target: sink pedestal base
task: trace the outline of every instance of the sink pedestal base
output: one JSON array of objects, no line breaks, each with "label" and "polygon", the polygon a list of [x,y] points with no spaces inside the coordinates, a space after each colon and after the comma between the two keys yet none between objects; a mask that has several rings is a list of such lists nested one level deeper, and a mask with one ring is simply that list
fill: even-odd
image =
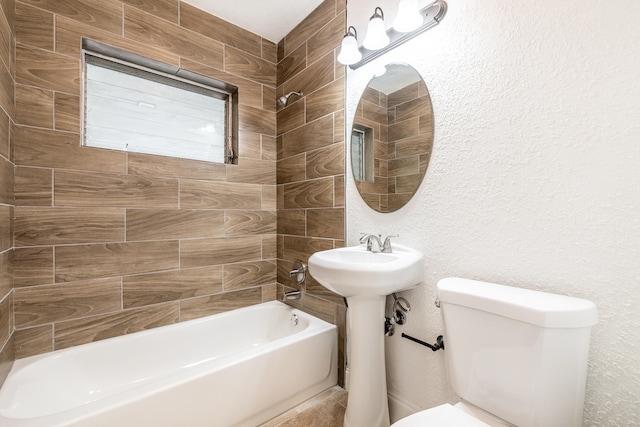
[{"label": "sink pedestal base", "polygon": [[344,420],[344,427],[390,427],[387,395],[384,342],[384,324],[385,296],[347,297],[349,314],[350,348],[349,368],[350,372],[347,409]]},{"label": "sink pedestal base", "polygon": [[403,245],[394,245],[393,252],[373,252],[364,245],[359,246],[345,247],[316,252],[309,259],[309,270],[311,275],[327,289],[347,298],[349,319],[350,345],[349,365],[350,371],[348,401],[344,421],[344,427],[390,427],[387,396],[384,340],[384,316],[386,296],[396,292],[410,289],[419,285],[424,280],[424,255]]}]

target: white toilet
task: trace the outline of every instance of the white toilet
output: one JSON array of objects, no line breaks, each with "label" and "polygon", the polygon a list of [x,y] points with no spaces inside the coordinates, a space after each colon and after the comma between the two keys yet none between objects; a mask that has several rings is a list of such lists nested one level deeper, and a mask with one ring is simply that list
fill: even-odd
[{"label": "white toilet", "polygon": [[541,427],[581,427],[591,327],[597,323],[597,310],[593,303],[583,299],[458,278],[446,278],[437,283],[438,297],[443,314],[445,353],[450,384],[462,401],[454,405],[447,404],[419,412],[394,423],[393,427],[427,426],[431,427],[498,426]]}]

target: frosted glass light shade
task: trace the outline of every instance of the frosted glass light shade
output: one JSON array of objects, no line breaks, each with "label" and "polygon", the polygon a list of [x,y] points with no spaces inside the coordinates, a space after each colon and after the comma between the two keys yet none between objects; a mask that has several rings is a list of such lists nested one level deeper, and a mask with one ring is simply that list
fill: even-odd
[{"label": "frosted glass light shade", "polygon": [[423,21],[423,18],[419,11],[418,4],[418,0],[400,0],[396,17],[393,23],[393,27],[396,31],[404,33],[413,31],[422,25]]},{"label": "frosted glass light shade", "polygon": [[[386,32],[382,10],[377,7],[374,14],[371,18],[368,25],[366,37],[362,44],[367,50],[376,50],[384,48],[389,44],[390,40]],[[379,9],[380,13],[377,13]]]},{"label": "frosted glass light shade", "polygon": [[345,65],[351,65],[361,61],[362,55],[358,48],[357,40],[355,36],[351,34],[347,33],[343,39],[340,52],[337,58],[339,62]]}]

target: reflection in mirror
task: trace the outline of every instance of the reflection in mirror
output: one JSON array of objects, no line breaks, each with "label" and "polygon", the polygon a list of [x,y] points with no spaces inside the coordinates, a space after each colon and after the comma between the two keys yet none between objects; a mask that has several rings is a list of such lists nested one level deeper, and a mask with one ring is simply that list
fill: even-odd
[{"label": "reflection in mirror", "polygon": [[430,159],[433,141],[434,125],[432,105],[426,85],[416,70],[409,65],[401,64],[388,64],[384,74],[373,78],[369,83],[360,100],[356,112],[351,137],[351,163],[356,186],[363,199],[370,207],[379,212],[393,212],[405,205],[417,190],[424,176]]},{"label": "reflection in mirror", "polygon": [[352,166],[354,175],[356,181],[374,181],[374,168],[373,145],[373,129],[365,126],[358,125],[354,125],[351,137]]}]

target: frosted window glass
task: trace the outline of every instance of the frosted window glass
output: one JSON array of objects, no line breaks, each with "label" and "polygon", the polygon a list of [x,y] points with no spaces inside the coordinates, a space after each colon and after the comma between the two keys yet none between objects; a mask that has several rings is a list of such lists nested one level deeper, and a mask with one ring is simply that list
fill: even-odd
[{"label": "frosted window glass", "polygon": [[[134,70],[127,72],[100,66],[101,59],[97,64],[86,61],[85,78],[85,122],[84,145],[94,147],[223,163],[225,162],[227,133],[227,101],[222,96],[198,87],[189,88],[188,84],[181,82],[172,83],[166,78],[148,79],[149,73]],[[124,65],[118,64],[118,68],[123,69]]]}]

